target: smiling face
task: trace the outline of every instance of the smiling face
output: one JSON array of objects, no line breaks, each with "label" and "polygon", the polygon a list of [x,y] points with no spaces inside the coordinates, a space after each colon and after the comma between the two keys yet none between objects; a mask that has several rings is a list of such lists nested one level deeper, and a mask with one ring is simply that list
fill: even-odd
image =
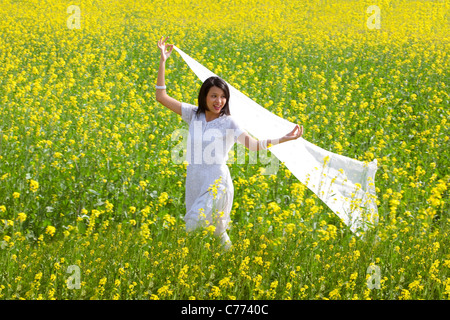
[{"label": "smiling face", "polygon": [[227,99],[224,90],[223,90],[218,87],[215,86],[211,87],[206,97],[207,113],[208,111],[210,112],[212,116],[217,117],[220,115],[220,111],[225,105],[227,101]]},{"label": "smiling face", "polygon": [[198,106],[197,115],[204,113],[207,117],[207,121],[217,118],[222,115],[230,115],[229,105],[230,95],[229,87],[224,80],[216,76],[213,76],[206,79],[203,83],[199,91],[198,98]]}]

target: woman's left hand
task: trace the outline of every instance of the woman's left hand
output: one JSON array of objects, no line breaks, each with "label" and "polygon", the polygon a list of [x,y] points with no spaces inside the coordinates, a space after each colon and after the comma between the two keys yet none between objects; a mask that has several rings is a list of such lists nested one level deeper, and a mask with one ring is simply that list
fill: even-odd
[{"label": "woman's left hand", "polygon": [[286,141],[295,140],[299,138],[303,135],[303,126],[296,125],[294,129],[283,137],[283,140]]}]

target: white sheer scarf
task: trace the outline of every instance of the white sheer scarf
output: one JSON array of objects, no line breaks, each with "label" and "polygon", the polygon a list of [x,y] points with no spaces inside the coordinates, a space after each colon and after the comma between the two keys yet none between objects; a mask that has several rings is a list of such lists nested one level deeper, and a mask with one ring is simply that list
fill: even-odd
[{"label": "white sheer scarf", "polygon": [[[376,159],[368,163],[330,152],[319,147],[300,137],[299,139],[272,146],[269,150],[287,167],[294,176],[312,191],[354,232],[359,235],[359,231],[366,230],[378,222],[378,211],[376,202],[375,183],[375,174],[377,170],[377,163]],[[292,130],[296,125],[272,113],[252,100],[229,84],[230,90],[230,112],[245,130],[259,140],[280,138]],[[175,49],[202,82],[211,76],[217,76],[174,45]]]}]

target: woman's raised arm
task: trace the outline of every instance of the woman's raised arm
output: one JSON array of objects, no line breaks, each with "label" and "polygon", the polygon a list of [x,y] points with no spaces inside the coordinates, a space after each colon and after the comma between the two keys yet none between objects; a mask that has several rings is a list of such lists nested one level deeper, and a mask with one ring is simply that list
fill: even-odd
[{"label": "woman's raised arm", "polygon": [[158,47],[161,51],[161,55],[157,78],[156,89],[156,100],[163,105],[181,116],[181,102],[169,96],[166,91],[165,80],[165,62],[169,57],[173,50],[173,44],[171,45],[166,43],[168,36],[164,40],[162,36],[158,43]]}]

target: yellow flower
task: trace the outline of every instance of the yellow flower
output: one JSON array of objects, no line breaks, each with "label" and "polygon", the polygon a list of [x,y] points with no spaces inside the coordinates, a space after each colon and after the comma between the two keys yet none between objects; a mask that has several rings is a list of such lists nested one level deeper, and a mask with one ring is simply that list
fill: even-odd
[{"label": "yellow flower", "polygon": [[329,295],[330,299],[339,299],[341,296],[339,292],[339,288],[335,288],[337,289],[332,290]]},{"label": "yellow flower", "polygon": [[157,291],[158,296],[163,296],[167,294],[167,295],[171,295],[173,291],[171,290],[169,290],[169,286],[167,285],[163,285],[165,286],[160,287]]},{"label": "yellow flower", "polygon": [[43,273],[41,272],[40,272],[36,274],[35,277],[35,281],[40,281],[42,277]]},{"label": "yellow flower", "polygon": [[18,213],[17,220],[21,221],[19,222],[24,222],[26,220],[27,216],[25,213],[21,212],[22,213]]},{"label": "yellow flower", "polygon": [[53,237],[56,231],[56,228],[52,226],[47,226],[46,230],[45,231],[46,234],[48,234]]},{"label": "yellow flower", "polygon": [[219,297],[221,292],[220,288],[216,286],[212,286],[211,291],[209,294],[210,299],[211,298],[215,298]]},{"label": "yellow flower", "polygon": [[402,289],[401,294],[399,297],[400,300],[407,300],[411,299],[411,296],[409,290],[405,289]]},{"label": "yellow flower", "polygon": [[164,223],[163,224],[164,228],[169,228],[170,226],[174,226],[176,222],[176,218],[168,214],[165,214],[163,218]]},{"label": "yellow flower", "polygon": [[290,224],[286,225],[286,231],[290,234],[294,232],[296,227],[294,223],[288,223]]},{"label": "yellow flower", "polygon": [[29,182],[30,186],[30,190],[35,193],[35,191],[36,193],[39,187],[39,183],[36,181],[32,179]]},{"label": "yellow flower", "polygon": [[231,287],[234,285],[234,282],[232,282],[230,277],[227,277],[223,278],[223,279],[219,281],[219,286],[224,288]]},{"label": "yellow flower", "polygon": [[214,233],[216,229],[217,228],[213,225],[210,225],[205,228],[208,233],[210,234],[214,234]]},{"label": "yellow flower", "polygon": [[420,285],[421,280],[419,279],[414,281],[408,285],[408,289],[412,291],[413,292],[417,290],[421,290],[425,287],[422,285]]},{"label": "yellow flower", "polygon": [[106,205],[106,211],[108,212],[112,212],[113,210],[114,205],[107,200],[105,201]]},{"label": "yellow flower", "polygon": [[92,212],[92,216],[95,218],[99,217],[101,213],[99,210],[95,209],[93,209]]},{"label": "yellow flower", "polygon": [[158,199],[159,204],[162,206],[164,206],[167,202],[169,197],[167,192],[162,192]]},{"label": "yellow flower", "polygon": [[100,279],[99,283],[99,287],[102,286],[104,286],[106,284],[107,280],[107,279],[108,278],[104,277]]},{"label": "yellow flower", "polygon": [[278,284],[278,281],[276,280],[274,281],[270,284],[270,288],[273,289],[277,288]]}]

